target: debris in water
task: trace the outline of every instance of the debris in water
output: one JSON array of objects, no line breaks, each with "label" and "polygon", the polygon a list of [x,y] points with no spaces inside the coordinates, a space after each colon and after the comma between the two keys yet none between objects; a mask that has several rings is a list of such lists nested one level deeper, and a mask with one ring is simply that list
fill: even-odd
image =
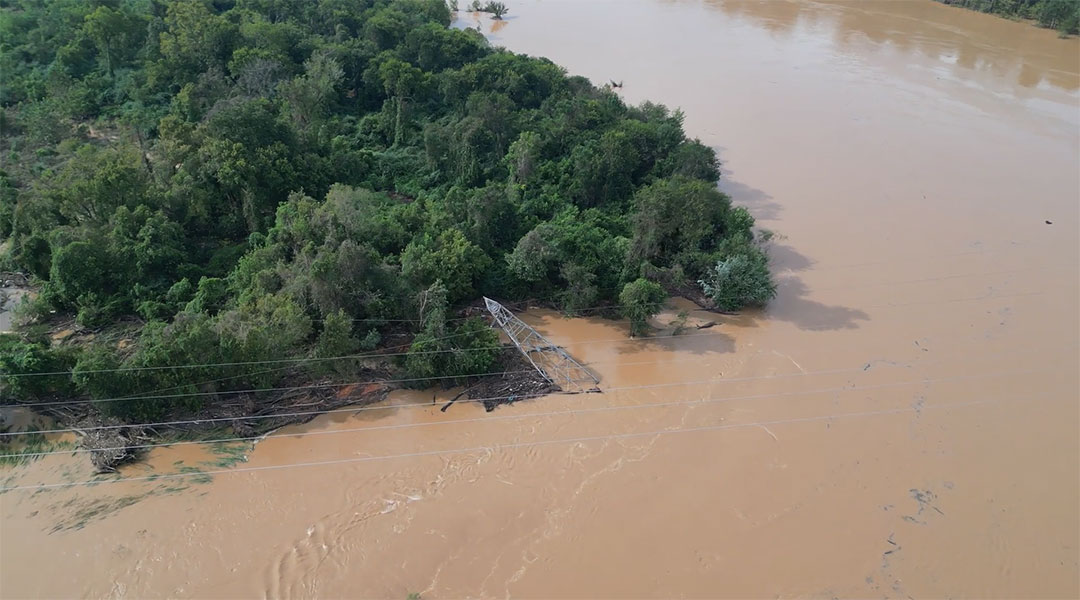
[{"label": "debris in water", "polygon": [[549,382],[527,362],[523,355],[515,350],[507,349],[500,356],[498,364],[503,371],[503,375],[485,377],[468,387],[439,409],[444,412],[464,395],[468,397],[470,401],[482,403],[488,413],[500,405],[509,404],[522,400],[538,397],[559,391],[559,387]]},{"label": "debris in water", "polygon": [[[446,412],[449,407],[468,391],[467,389],[459,393],[452,399],[443,406],[441,407],[440,412]],[[433,404],[434,402],[434,395],[433,397]]]}]

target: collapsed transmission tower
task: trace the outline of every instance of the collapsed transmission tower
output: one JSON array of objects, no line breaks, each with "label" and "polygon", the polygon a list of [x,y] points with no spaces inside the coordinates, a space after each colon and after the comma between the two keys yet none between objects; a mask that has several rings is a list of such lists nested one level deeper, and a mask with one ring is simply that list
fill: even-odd
[{"label": "collapsed transmission tower", "polygon": [[538,332],[496,301],[484,297],[485,305],[493,317],[496,326],[503,330],[512,342],[547,381],[558,386],[566,393],[577,393],[599,391],[598,385],[599,379],[590,371],[574,359],[560,347],[550,342]]}]

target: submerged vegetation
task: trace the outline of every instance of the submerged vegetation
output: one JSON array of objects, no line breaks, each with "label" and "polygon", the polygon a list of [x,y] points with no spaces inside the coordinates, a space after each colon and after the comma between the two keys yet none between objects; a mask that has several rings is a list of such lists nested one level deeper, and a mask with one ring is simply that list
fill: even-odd
[{"label": "submerged vegetation", "polygon": [[942,3],[1016,19],[1027,19],[1035,21],[1041,26],[1056,30],[1063,35],[1080,33],[1080,0],[937,0]]},{"label": "submerged vegetation", "polygon": [[[508,7],[503,2],[491,1],[483,3],[479,0],[474,0],[469,7],[469,9],[474,12],[486,12],[492,14],[492,18],[497,20],[502,18],[508,11]],[[455,11],[456,9],[456,2],[455,4]]]},{"label": "submerged vegetation", "polygon": [[488,3],[485,8],[485,11],[491,13],[493,19],[501,19],[508,11],[508,7],[502,2],[493,1]]},{"label": "submerged vegetation", "polygon": [[20,465],[39,459],[46,453],[59,451],[74,448],[74,444],[69,441],[49,441],[45,434],[38,433],[31,430],[15,438],[5,438],[0,441],[0,465]]},{"label": "submerged vegetation", "polygon": [[[774,293],[750,215],[715,188],[719,166],[713,150],[684,134],[681,114],[648,102],[636,107],[547,61],[492,48],[477,31],[450,29],[451,9],[441,0],[17,0],[5,2],[0,27],[0,92],[3,168],[0,172],[0,268],[29,273],[40,291],[22,310],[22,331],[0,337],[2,402],[74,397],[96,399],[98,410],[116,419],[141,420],[200,411],[234,391],[355,375],[362,361],[338,358],[383,349],[405,351],[392,366],[418,381],[486,372],[496,360],[499,339],[479,318],[457,318],[454,311],[485,295],[508,299],[543,299],[570,313],[599,306],[622,307],[638,332],[668,292],[699,281],[724,309],[765,302]],[[100,332],[94,343],[59,345],[47,336],[48,324],[74,318],[76,328]],[[122,325],[136,332],[128,345],[101,334]],[[506,7],[493,2],[485,9],[500,17]],[[296,360],[268,367],[258,361]]]}]

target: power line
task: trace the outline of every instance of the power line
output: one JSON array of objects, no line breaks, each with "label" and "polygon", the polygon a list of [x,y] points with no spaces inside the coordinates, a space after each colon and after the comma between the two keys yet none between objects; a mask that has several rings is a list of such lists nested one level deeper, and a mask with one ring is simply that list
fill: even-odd
[{"label": "power line", "polygon": [[[221,377],[213,379],[179,384],[170,386],[159,387],[144,393],[145,394],[175,390],[191,386],[199,386],[242,378],[243,377],[252,377],[277,372],[291,368],[296,365],[291,364],[286,366],[247,373]],[[412,342],[408,344],[402,344],[387,347],[387,349],[394,348],[402,348],[410,346]],[[431,341],[441,341],[460,334],[453,335],[436,338]],[[130,394],[123,399],[136,399],[137,394]],[[302,362],[307,359],[301,359]]]},{"label": "power line", "polygon": [[[459,379],[532,373],[532,369],[525,370],[484,372],[465,375],[452,375],[406,378],[314,384],[295,386],[200,392],[192,392],[158,395],[131,395],[111,398],[70,400],[28,403],[18,402],[10,405],[20,407],[36,407],[106,403],[122,401],[134,401],[213,396],[297,391],[312,389],[328,389],[379,384],[421,382],[433,380]],[[696,359],[683,360],[626,362],[619,360],[588,362],[587,366],[610,364],[629,366],[649,364],[675,364],[685,362],[691,362]],[[696,337],[697,333],[692,336],[674,336],[659,338],[622,339],[616,341],[641,341],[663,339],[680,339],[684,337]],[[857,367],[827,371],[821,371],[817,373],[832,373],[851,372],[861,370]],[[920,365],[935,364],[935,361],[924,361]],[[603,342],[611,340],[583,340],[587,342]],[[1010,348],[1005,353],[1016,352],[1017,348]]]},{"label": "power line", "polygon": [[[196,424],[208,421],[239,420],[245,420],[261,418],[270,418],[286,416],[305,416],[309,414],[320,414],[318,410],[313,413],[266,415],[195,420],[171,422],[165,422],[135,425],[127,425],[84,428],[84,430],[91,429],[110,429],[126,427],[185,424],[186,423]],[[999,295],[995,296],[991,294],[969,298],[929,302],[932,304],[1013,297],[1018,296],[1040,295],[1041,291],[1034,293],[1025,293],[1009,295]],[[634,341],[655,341],[663,339],[678,339],[703,335],[710,335],[710,333],[703,334],[692,334],[684,336],[673,336],[669,338],[640,338]],[[611,340],[587,340],[579,342],[570,342],[565,345],[579,345],[589,343],[614,341],[618,342],[625,341],[632,341],[625,338],[619,338]],[[41,433],[67,431],[72,430],[52,430],[44,432],[14,432],[0,433],[0,436],[5,436],[32,433]],[[125,398],[106,399],[110,401],[148,399],[152,397],[142,398],[135,396],[123,397]],[[35,405],[87,402],[94,402],[90,401],[79,401],[48,403],[39,403]],[[243,374],[219,379],[217,381],[246,376],[250,376],[254,374]],[[173,389],[183,387],[187,385],[201,385],[198,383],[173,386]],[[182,394],[175,397],[181,397],[194,396],[199,394]],[[231,392],[216,392],[212,394],[225,393],[244,393],[238,390]],[[383,353],[377,356],[387,356],[393,354]],[[23,404],[23,406],[33,406],[36,404]],[[403,347],[408,344],[402,344],[397,347]],[[903,305],[885,305],[889,306],[905,306]],[[212,380],[201,384],[215,382]],[[310,359],[300,359],[301,362]],[[310,386],[297,386],[302,387],[312,387]],[[336,357],[340,358],[350,358],[348,357]],[[499,374],[506,374],[506,371]],[[911,304],[920,304],[916,302]],[[439,377],[431,377],[434,379]]]},{"label": "power line", "polygon": [[[255,441],[283,437],[302,437],[310,435],[328,435],[357,432],[400,429],[455,424],[523,419],[527,418],[555,416],[689,405],[706,404],[740,400],[751,400],[823,393],[874,390],[959,380],[1050,372],[1050,369],[1000,372],[917,380],[860,386],[848,386],[739,396],[715,397],[691,400],[598,407],[508,415],[502,415],[421,423],[413,423],[291,433],[270,433],[261,435],[213,439],[155,443],[98,448],[84,448],[26,453],[0,454],[0,458],[33,457],[61,454],[70,454],[120,450],[144,449],[185,445],[202,445],[246,441]],[[512,398],[509,395],[493,398],[461,400],[462,403]],[[395,407],[362,407],[363,410],[389,409]],[[431,405],[409,404],[400,407],[427,407]],[[721,383],[726,380],[720,380],[715,383]]]},{"label": "power line", "polygon": [[506,371],[479,373],[467,375],[449,375],[412,378],[388,379],[334,383],[315,384],[296,386],[198,392],[160,395],[130,396],[96,399],[86,399],[30,403],[15,403],[10,406],[31,407],[108,403],[112,402],[183,398],[194,397],[259,393],[285,392],[305,390],[338,388],[376,384],[419,382],[450,379],[464,379],[470,377],[478,377],[515,374],[535,373],[533,369],[528,370]]},{"label": "power line", "polygon": [[[246,366],[264,364],[300,363],[350,359],[373,358],[411,354],[423,354],[449,352],[456,350],[434,350],[428,351],[387,353],[379,351],[374,351],[367,353],[318,358],[316,357],[230,362],[132,367],[125,367],[79,371],[78,374],[84,374],[173,369],[191,369],[228,366]],[[23,377],[73,375],[73,370],[47,372],[10,374],[6,377]],[[437,341],[474,334],[474,332],[462,332],[431,339]],[[389,348],[399,348],[412,346],[412,342],[386,347]],[[487,350],[496,349],[502,345],[495,347],[483,347],[475,350]],[[246,376],[251,374],[243,374],[239,376]]]},{"label": "power line", "polygon": [[[151,366],[139,367],[125,367],[79,371],[80,374],[175,369],[189,369],[232,366],[246,366],[262,364],[300,363],[425,354],[435,354],[453,352],[487,351],[495,348],[491,347],[397,352],[390,353],[376,350],[366,354],[344,355],[335,357],[276,359],[253,361]],[[991,292],[985,295],[965,298],[896,304],[871,305],[864,308],[893,308],[921,304],[938,304],[1041,295],[1045,292],[1032,292],[995,295]],[[68,371],[8,374],[4,376],[13,378],[47,376],[72,375],[76,372]],[[688,334],[677,336],[668,336],[657,338],[621,338],[630,341],[654,341],[659,339],[695,337],[702,334]],[[260,373],[246,373],[221,379],[175,386],[197,385],[234,378],[253,376]],[[472,332],[463,332],[433,339],[437,341],[472,334]],[[593,341],[567,342],[563,346],[589,343]],[[411,347],[411,343],[386,347],[388,348]],[[506,347],[501,344],[498,348]]]},{"label": "power line", "polygon": [[[302,417],[341,413],[355,413],[370,410],[380,410],[400,408],[412,408],[428,406],[413,403],[381,406],[367,406],[324,410],[302,411],[262,415],[215,417],[134,424],[105,425],[74,428],[60,428],[45,430],[14,432],[0,432],[0,438],[36,434],[78,432],[135,428],[152,428],[156,426],[192,425],[236,421],[245,421],[289,417]],[[635,389],[652,389],[683,386],[715,384],[727,381],[737,381],[737,379],[714,379],[611,387],[602,391],[606,393]],[[479,402],[509,399],[511,396],[497,396],[493,397],[461,400],[460,403]],[[741,381],[781,378],[773,375],[742,378]],[[789,374],[795,376],[816,374],[815,372],[806,372],[799,375]],[[538,394],[530,397],[537,397],[548,394]]]},{"label": "power line", "polygon": [[625,439],[683,433],[714,431],[796,423],[823,421],[835,419],[911,413],[921,410],[959,408],[1015,400],[1015,398],[1003,398],[924,406],[920,408],[911,407],[871,411],[864,411],[744,423],[655,430],[654,431],[542,440],[530,442],[520,442],[487,446],[426,451],[399,454],[273,465],[146,476],[8,487],[0,488],[0,493],[11,491],[52,489],[91,485],[137,481],[150,481],[223,474],[253,472],[387,460],[488,451],[504,450],[572,443]]},{"label": "power line", "polygon": [[[418,351],[396,352],[391,353],[383,352],[366,355],[346,355],[335,357],[292,359],[223,363],[208,363],[193,365],[179,365],[117,368],[80,371],[77,374],[103,373],[168,369],[173,368],[203,368],[227,366],[237,366],[258,364],[294,362],[323,361],[414,355],[488,351],[512,347],[500,344],[499,346]],[[615,338],[575,341],[567,342],[562,345],[582,345],[594,343],[619,342],[636,342],[655,341],[663,339],[681,339],[711,335],[715,335],[710,332],[673,336],[633,338]],[[76,374],[72,371],[17,374],[7,375],[11,377],[20,377]],[[465,332],[431,340],[438,341],[460,335],[470,335],[474,332]],[[250,372],[231,377],[255,376]],[[184,385],[199,385],[210,382],[198,382]]]}]

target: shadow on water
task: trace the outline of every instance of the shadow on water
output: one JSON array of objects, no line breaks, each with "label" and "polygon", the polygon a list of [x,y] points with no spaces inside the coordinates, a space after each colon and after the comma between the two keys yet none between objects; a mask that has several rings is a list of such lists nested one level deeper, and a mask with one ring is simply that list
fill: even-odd
[{"label": "shadow on water", "polygon": [[781,205],[773,200],[771,196],[762,191],[731,179],[732,172],[725,171],[719,183],[719,189],[732,198],[733,203],[746,206],[756,220],[762,220],[775,221],[780,220],[779,215],[782,210]]},{"label": "shadow on water", "polygon": [[792,275],[776,276],[777,295],[764,310],[746,310],[734,316],[723,317],[722,323],[725,327],[750,328],[759,327],[759,321],[767,320],[788,322],[803,330],[812,331],[822,331],[858,328],[861,321],[868,321],[870,317],[866,312],[858,309],[837,305],[829,305],[808,298],[808,289],[799,277]]},{"label": "shadow on water", "polygon": [[859,321],[869,321],[869,315],[862,310],[836,305],[829,305],[807,298],[808,291],[804,283],[796,276],[790,275],[777,278],[778,295],[765,311],[770,318],[790,322],[804,330],[823,330],[854,329],[859,327]]},{"label": "shadow on water", "polygon": [[[774,240],[767,247],[771,266],[776,279],[778,295],[763,313],[745,313],[734,319],[725,319],[725,323],[738,327],[757,327],[756,318],[766,318],[789,322],[804,330],[829,330],[858,328],[858,321],[869,321],[869,315],[861,310],[841,306],[827,305],[808,298],[809,291],[804,283],[793,273],[810,270],[816,262],[800,253],[794,246]],[[734,180],[732,171],[724,170],[719,185],[720,189],[730,196],[734,204],[745,206],[757,220],[781,221],[782,205],[765,191]],[[722,157],[723,147],[714,147],[718,157]]]},{"label": "shadow on water", "polygon": [[719,189],[730,197],[735,205],[744,205],[757,220],[779,221],[782,207],[770,194],[734,179],[734,172],[724,167],[725,162],[724,157],[725,148],[721,146],[711,146],[721,164],[721,177],[718,183]]},{"label": "shadow on water", "polygon": [[767,248],[769,257],[774,273],[787,271],[789,272],[804,271],[810,269],[815,262],[803,255],[789,245],[774,242],[769,244]]}]

